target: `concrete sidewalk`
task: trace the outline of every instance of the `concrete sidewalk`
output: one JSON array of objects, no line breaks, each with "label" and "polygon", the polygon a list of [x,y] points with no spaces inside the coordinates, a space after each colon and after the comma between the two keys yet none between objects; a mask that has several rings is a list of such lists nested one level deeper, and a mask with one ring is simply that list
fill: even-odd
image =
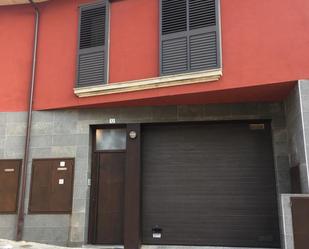
[{"label": "concrete sidewalk", "polygon": [[94,246],[88,245],[90,246],[76,247],[63,247],[52,245],[42,244],[31,242],[21,241],[19,242],[1,239],[0,240],[0,249],[69,249],[67,248],[74,249],[118,249],[122,247],[114,247],[98,246]]},{"label": "concrete sidewalk", "polygon": [[[0,249],[39,249],[63,249],[68,247],[60,247],[52,245],[48,245],[36,243],[23,241],[19,242],[12,241],[0,239]],[[77,249],[76,247],[75,249]]]},{"label": "concrete sidewalk", "polygon": [[121,249],[121,247],[105,246],[93,246],[89,245],[81,247],[63,247],[52,245],[43,244],[31,242],[22,241],[18,242],[9,240],[0,239],[0,249],[69,249],[67,248],[72,249]]}]

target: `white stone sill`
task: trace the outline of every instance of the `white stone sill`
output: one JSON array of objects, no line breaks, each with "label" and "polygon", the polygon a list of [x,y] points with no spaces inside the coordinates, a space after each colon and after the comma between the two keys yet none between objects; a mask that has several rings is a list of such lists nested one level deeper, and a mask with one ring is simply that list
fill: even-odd
[{"label": "white stone sill", "polygon": [[122,93],[136,91],[161,88],[166,87],[186,85],[207,82],[215,81],[219,80],[222,75],[222,69],[220,69],[198,72],[182,74],[172,75],[159,77],[140,80],[129,81],[110,84],[100,85],[85,87],[74,88],[74,94],[80,97],[85,97],[105,95],[118,93]]},{"label": "white stone sill", "polygon": [[[10,5],[25,4],[30,4],[29,0],[0,0],[0,6]],[[49,0],[35,0],[32,2],[36,3],[45,2]]]}]

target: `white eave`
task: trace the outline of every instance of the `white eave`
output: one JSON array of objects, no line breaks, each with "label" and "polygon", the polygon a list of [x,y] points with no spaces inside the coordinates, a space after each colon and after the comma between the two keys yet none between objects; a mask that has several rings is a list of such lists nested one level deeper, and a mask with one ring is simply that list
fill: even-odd
[{"label": "white eave", "polygon": [[[0,0],[0,6],[11,5],[24,4],[28,4],[31,3],[27,0]],[[35,0],[32,2],[36,3],[45,2],[49,0]]]}]

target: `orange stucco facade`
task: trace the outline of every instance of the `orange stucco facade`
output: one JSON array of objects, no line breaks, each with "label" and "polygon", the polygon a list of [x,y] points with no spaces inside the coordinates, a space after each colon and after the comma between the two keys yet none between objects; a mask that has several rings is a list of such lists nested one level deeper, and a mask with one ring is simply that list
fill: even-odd
[{"label": "orange stucco facade", "polygon": [[[75,85],[78,26],[78,8],[80,4],[91,2],[90,0],[53,0],[39,5],[41,15],[39,35],[38,58],[34,104],[36,110],[92,106],[111,106],[208,103],[259,101],[268,101],[279,100],[285,97],[294,83],[299,79],[309,78],[309,0],[266,0],[258,1],[236,0],[221,0],[221,23],[223,75],[219,81],[149,90],[82,98],[77,97],[73,91]],[[159,0],[117,0],[110,4],[110,39],[109,78],[110,84],[159,76]],[[24,111],[27,107],[28,91],[30,80],[34,16],[32,8],[28,5],[0,7],[0,111]]]}]

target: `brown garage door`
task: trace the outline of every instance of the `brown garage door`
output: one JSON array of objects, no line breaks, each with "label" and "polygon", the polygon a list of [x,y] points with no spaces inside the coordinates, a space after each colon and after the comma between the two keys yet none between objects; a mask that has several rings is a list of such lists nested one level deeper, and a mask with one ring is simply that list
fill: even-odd
[{"label": "brown garage door", "polygon": [[280,247],[277,207],[277,202],[271,136],[269,124],[265,124],[264,130],[261,126],[251,126],[247,123],[236,123],[152,125],[144,126],[142,135],[143,191],[142,212],[143,224],[143,244],[199,245],[218,246],[273,247]]}]

